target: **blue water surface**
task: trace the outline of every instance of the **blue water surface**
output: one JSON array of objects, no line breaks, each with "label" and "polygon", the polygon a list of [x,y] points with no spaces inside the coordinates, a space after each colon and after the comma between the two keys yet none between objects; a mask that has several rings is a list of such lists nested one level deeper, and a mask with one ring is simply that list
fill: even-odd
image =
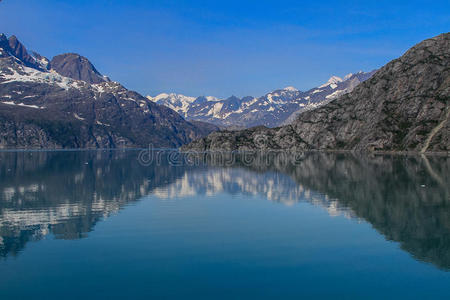
[{"label": "blue water surface", "polygon": [[67,151],[63,152],[0,152],[0,299],[247,299],[350,298],[435,298],[448,299],[450,295],[450,160],[445,157],[383,156],[369,157],[340,154],[308,154],[292,163],[283,164],[275,158],[244,163],[238,160],[227,166],[211,159],[202,164],[172,164],[165,160],[144,165],[138,161],[139,151]]}]

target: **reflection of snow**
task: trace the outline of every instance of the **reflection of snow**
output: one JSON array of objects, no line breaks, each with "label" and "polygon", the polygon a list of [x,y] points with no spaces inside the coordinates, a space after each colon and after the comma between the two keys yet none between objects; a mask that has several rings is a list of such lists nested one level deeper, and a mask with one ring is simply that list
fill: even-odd
[{"label": "reflection of snow", "polygon": [[44,188],[36,184],[32,184],[28,186],[8,187],[4,188],[3,191],[3,197],[5,201],[11,201],[14,197],[17,194],[32,193],[36,193],[39,189],[39,188],[43,189]]},{"label": "reflection of snow", "polygon": [[157,188],[153,190],[153,194],[159,198],[166,199],[178,197],[185,197],[192,196],[196,195],[196,191],[195,188],[190,185],[188,181],[188,177],[186,175],[181,178],[174,183],[166,187]]},{"label": "reflection of snow", "polygon": [[[20,206],[16,209],[4,208],[0,213],[0,228],[9,228],[15,232],[32,229],[34,238],[41,238],[50,233],[54,225],[65,223],[81,217],[98,218],[105,218],[118,211],[129,202],[151,193],[157,197],[167,199],[189,197],[197,195],[213,196],[221,193],[234,194],[242,194],[248,196],[262,196],[269,200],[291,206],[301,202],[307,202],[325,208],[330,216],[344,216],[349,218],[353,216],[351,211],[340,206],[336,199],[331,199],[326,195],[311,190],[302,185],[295,182],[289,176],[275,172],[260,173],[240,168],[211,168],[206,170],[192,171],[186,171],[183,176],[164,187],[151,188],[148,180],[144,179],[140,184],[136,185],[131,189],[124,184],[120,185],[120,193],[107,199],[94,191],[84,202],[77,198],[76,202],[66,199],[50,207],[39,207],[25,208]],[[5,187],[1,193],[5,202],[16,201],[19,205],[23,199],[32,199],[42,197],[42,193],[46,190],[46,186],[34,183],[33,184],[10,187]],[[82,173],[73,175],[73,182],[82,183],[85,179]],[[102,169],[96,169],[96,176],[102,176]]]},{"label": "reflection of snow", "polygon": [[313,191],[300,184],[295,183],[290,177],[277,173],[256,173],[252,171],[236,168],[218,168],[204,171],[192,172],[186,172],[182,178],[167,186],[154,189],[152,194],[161,199],[180,198],[198,195],[212,196],[221,193],[227,193],[234,194],[239,193],[247,195],[261,195],[271,201],[282,203],[289,206],[299,202],[308,202],[326,209],[330,216],[338,216],[342,215],[351,219],[352,213],[347,209],[339,206],[339,202],[335,199],[331,199],[327,196]]},{"label": "reflection of snow", "polygon": [[[116,212],[124,205],[128,202],[136,199],[147,193],[148,187],[146,180],[140,187],[141,194],[126,190],[124,187],[123,192],[119,197],[113,197],[113,199],[106,200],[95,193],[92,194],[92,200],[89,202],[63,203],[50,207],[40,208],[24,209],[19,207],[18,209],[4,208],[0,214],[0,228],[15,228],[21,230],[33,229],[35,231],[34,236],[44,236],[48,234],[51,226],[62,223],[68,220],[94,214],[103,217],[107,217]],[[3,189],[2,196],[4,201],[9,202],[14,199],[20,204],[24,198],[29,198],[38,197],[37,194],[45,191],[45,186],[37,184],[32,184],[25,186],[7,187]],[[77,174],[74,179],[75,182],[82,180],[83,175]]]},{"label": "reflection of snow", "polygon": [[46,209],[22,210],[4,209],[0,215],[0,227],[18,228],[19,229],[24,230],[28,228],[39,228],[35,235],[44,236],[48,234],[50,226],[53,225],[59,224],[67,220],[96,213],[101,216],[106,217],[116,212],[120,209],[120,203],[112,201],[105,201],[100,198],[95,200],[90,204],[77,203],[73,204],[62,204],[55,207],[45,208]]}]

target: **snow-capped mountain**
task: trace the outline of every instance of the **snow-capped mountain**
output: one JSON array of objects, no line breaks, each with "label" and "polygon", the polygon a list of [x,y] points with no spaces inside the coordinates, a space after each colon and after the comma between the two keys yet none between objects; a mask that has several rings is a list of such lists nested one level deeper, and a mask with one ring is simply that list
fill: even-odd
[{"label": "snow-capped mountain", "polygon": [[178,94],[161,94],[154,97],[147,96],[147,98],[159,104],[167,106],[178,112],[186,119],[207,122],[223,127],[240,128],[245,128],[262,125],[269,127],[276,127],[293,121],[301,112],[316,108],[329,102],[346,93],[350,92],[360,83],[371,77],[375,71],[366,73],[361,71],[355,74],[351,73],[342,78],[333,75],[326,83],[316,88],[311,89],[305,92],[300,91],[291,86],[271,92],[259,98],[250,96],[240,98],[233,96],[226,99],[219,99],[212,97],[190,97]]},{"label": "snow-capped mountain", "polygon": [[294,101],[298,104],[299,108],[289,115],[280,125],[284,125],[292,123],[300,113],[319,107],[326,104],[342,95],[349,93],[359,84],[370,78],[377,71],[375,70],[368,72],[360,71],[354,74],[350,73],[341,78],[333,75],[326,83],[316,88],[310,90],[302,94],[299,98]]},{"label": "snow-capped mountain", "polygon": [[188,117],[187,113],[189,109],[194,102],[198,103],[205,102],[214,102],[219,100],[218,98],[211,96],[191,97],[179,94],[173,93],[168,94],[166,93],[162,93],[154,97],[147,96],[148,99],[160,105],[166,106],[174,110],[186,118]]},{"label": "snow-capped mountain", "polygon": [[154,103],[136,92],[128,90],[117,82],[113,82],[98,72],[88,59],[77,54],[71,53],[59,55],[50,60],[36,53],[30,54],[14,35],[9,38],[0,33],[0,148],[87,148],[146,147],[150,144],[159,147],[177,147],[216,129],[209,125],[188,122],[171,109]]}]

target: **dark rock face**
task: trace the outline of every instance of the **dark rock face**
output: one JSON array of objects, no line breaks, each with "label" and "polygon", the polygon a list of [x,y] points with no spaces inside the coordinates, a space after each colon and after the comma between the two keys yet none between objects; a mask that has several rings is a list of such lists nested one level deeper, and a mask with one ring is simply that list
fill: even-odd
[{"label": "dark rock face", "polygon": [[368,80],[358,85],[351,93],[344,95],[324,106],[303,113],[290,125],[272,129],[264,128],[254,128],[250,130],[214,133],[207,137],[194,142],[184,148],[197,150],[240,149],[261,149],[318,150],[390,151],[441,152],[450,152],[450,32],[424,41],[410,49],[400,58],[392,61],[378,71]]},{"label": "dark rock face", "polygon": [[73,53],[66,53],[54,57],[50,62],[50,68],[54,70],[63,76],[78,80],[81,80],[93,84],[109,81],[107,77],[102,76],[96,69],[88,59],[80,55]]},{"label": "dark rock face", "polygon": [[[23,65],[42,71],[46,70],[46,66],[43,66],[42,61],[41,61],[32,55],[29,54],[27,50],[23,45],[17,38],[17,37],[13,35],[8,39],[4,34],[0,34],[0,58],[5,57],[14,57],[18,59]],[[39,54],[35,53],[38,57],[43,58]]]},{"label": "dark rock face", "polygon": [[198,121],[189,121],[189,123],[190,123],[197,127],[198,129],[201,133],[201,135],[205,136],[212,132],[215,132],[220,130],[220,127],[210,123]]},{"label": "dark rock face", "polygon": [[[24,57],[33,57],[38,67],[33,67],[20,59],[27,51],[20,46],[16,47],[16,52],[5,43],[5,39],[0,36],[0,50],[2,54],[0,58],[0,148],[105,148],[128,147],[177,147],[209,133],[218,127],[201,124],[195,125],[186,121],[173,110],[156,104],[137,93],[126,89],[118,83],[104,80],[97,84],[90,84],[87,80],[95,81],[95,68],[81,69],[80,76],[86,80],[74,80],[52,71],[44,70],[43,67],[48,60],[38,55]],[[80,57],[71,55],[81,61],[81,66],[92,66]],[[69,66],[62,63],[62,70],[70,70]],[[103,77],[99,74],[97,79]]]},{"label": "dark rock face", "polygon": [[16,36],[12,35],[9,39],[9,46],[11,50],[11,53],[26,65],[26,66],[40,69],[41,67],[36,61],[27,51],[25,47],[19,41]]}]

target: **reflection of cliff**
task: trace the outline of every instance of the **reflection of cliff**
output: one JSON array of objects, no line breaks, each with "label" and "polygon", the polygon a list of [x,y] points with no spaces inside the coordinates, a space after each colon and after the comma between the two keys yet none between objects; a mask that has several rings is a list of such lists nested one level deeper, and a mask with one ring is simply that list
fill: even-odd
[{"label": "reflection of cliff", "polygon": [[263,157],[257,156],[253,162],[245,166],[256,172],[278,171],[290,176],[299,185],[322,194],[327,195],[329,199],[337,199],[337,209],[349,208],[353,215],[366,220],[389,240],[397,241],[401,244],[401,248],[407,251],[420,260],[430,262],[441,268],[450,270],[450,159],[446,157],[415,157],[393,156],[356,157],[351,155],[315,153],[307,155],[297,160],[296,164],[286,163],[283,156]]},{"label": "reflection of cliff", "polygon": [[[203,156],[202,161],[208,161],[212,168],[205,171],[191,171],[167,187],[156,189],[155,193],[161,197],[170,197],[200,194],[214,194],[219,193],[261,195],[272,201],[288,204],[305,201],[324,207],[332,215],[340,214],[365,219],[389,240],[400,242],[402,248],[418,259],[432,263],[443,269],[450,269],[450,159],[443,157],[419,157],[389,156],[359,157],[346,154],[335,154],[313,153],[297,157],[292,157],[278,154],[266,155],[243,156],[232,154],[228,157],[209,153]],[[238,162],[231,167],[220,167],[233,160]]]},{"label": "reflection of cliff", "polygon": [[418,259],[432,263],[442,268],[450,269],[450,160],[446,158],[431,158],[387,156],[371,158],[350,158],[339,155],[317,155],[315,159],[307,159],[295,169],[282,170],[290,173],[296,181],[312,189],[326,193],[331,197],[339,199],[339,204],[351,208],[355,215],[366,220],[388,239],[400,242],[402,248]]},{"label": "reflection of cliff", "polygon": [[135,201],[147,194],[155,187],[172,182],[184,173],[184,169],[171,167],[167,165],[158,168],[154,166],[146,167],[140,165],[137,160],[137,152],[131,151],[124,152],[120,151],[94,152],[0,152],[0,256],[18,253],[29,240],[38,240],[51,231],[59,239],[76,239],[85,236],[99,220],[117,211],[128,203]]}]

